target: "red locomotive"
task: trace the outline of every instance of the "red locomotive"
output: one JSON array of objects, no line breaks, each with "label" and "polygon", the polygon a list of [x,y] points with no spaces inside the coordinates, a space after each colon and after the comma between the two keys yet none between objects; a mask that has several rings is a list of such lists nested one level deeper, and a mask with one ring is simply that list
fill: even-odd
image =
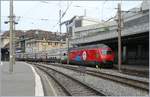
[{"label": "red locomotive", "polygon": [[92,66],[99,65],[103,67],[113,67],[114,57],[114,53],[111,49],[111,48],[106,45],[102,44],[97,44],[99,45],[93,45],[80,47],[71,49],[69,55],[70,64],[86,65],[90,65]]}]

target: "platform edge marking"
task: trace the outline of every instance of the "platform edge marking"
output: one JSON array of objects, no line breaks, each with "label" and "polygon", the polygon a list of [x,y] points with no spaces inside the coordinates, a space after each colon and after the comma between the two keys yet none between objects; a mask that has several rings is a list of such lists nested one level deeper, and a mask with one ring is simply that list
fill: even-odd
[{"label": "platform edge marking", "polygon": [[34,74],[35,78],[35,96],[44,96],[43,86],[41,80],[40,76],[39,76],[33,67],[34,66],[28,65],[30,64],[26,64],[30,67],[31,67],[32,70]]}]

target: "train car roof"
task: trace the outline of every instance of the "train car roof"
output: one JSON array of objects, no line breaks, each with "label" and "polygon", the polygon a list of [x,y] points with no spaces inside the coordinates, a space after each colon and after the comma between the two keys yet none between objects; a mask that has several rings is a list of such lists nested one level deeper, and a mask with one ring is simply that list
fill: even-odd
[{"label": "train car roof", "polygon": [[95,45],[91,45],[78,47],[73,48],[69,49],[72,50],[70,51],[75,50],[88,49],[95,48],[107,48],[108,46],[104,44],[99,44]]}]

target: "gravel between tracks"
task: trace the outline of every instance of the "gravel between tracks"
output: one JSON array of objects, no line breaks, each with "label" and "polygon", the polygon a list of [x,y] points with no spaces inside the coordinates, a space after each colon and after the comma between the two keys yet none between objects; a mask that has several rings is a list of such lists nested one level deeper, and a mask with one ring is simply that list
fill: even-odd
[{"label": "gravel between tracks", "polygon": [[[117,72],[119,71],[117,70],[112,69],[114,70],[111,69],[102,69],[104,68],[97,70],[96,68],[86,67],[87,70],[96,71],[108,74],[115,75],[116,75],[129,78],[137,80],[149,82],[149,79],[144,77],[135,76],[121,73]],[[73,67],[79,67],[74,65],[69,65],[65,64],[66,66]],[[60,64],[59,63],[59,65],[60,65]]]},{"label": "gravel between tracks", "polygon": [[[86,81],[85,82],[90,84],[91,85],[92,85],[98,89],[108,93],[109,94],[113,96],[115,95],[116,96],[144,96],[148,95],[148,92],[142,90],[127,86],[128,85],[125,85],[111,81],[96,77],[86,74],[85,74],[78,72],[77,72],[63,68],[50,65],[49,65],[51,68],[56,69],[69,75],[71,75],[71,76],[76,78],[82,81]],[[46,66],[48,66],[47,64]]]},{"label": "gravel between tracks", "polygon": [[76,80],[73,79],[75,78],[71,79],[73,78],[65,75],[67,74],[63,75],[65,74],[58,71],[60,70],[57,71],[56,69],[56,71],[46,67],[46,68],[41,66],[37,66],[41,69],[43,70],[41,71],[45,71],[52,76],[57,79],[57,82],[59,79],[59,83],[60,83],[62,84],[64,88],[66,88],[69,93],[69,95],[78,96],[86,96],[84,95],[88,96],[101,95],[105,95],[100,92],[98,91],[95,91],[95,89],[91,88],[89,88],[89,86],[82,83]]}]

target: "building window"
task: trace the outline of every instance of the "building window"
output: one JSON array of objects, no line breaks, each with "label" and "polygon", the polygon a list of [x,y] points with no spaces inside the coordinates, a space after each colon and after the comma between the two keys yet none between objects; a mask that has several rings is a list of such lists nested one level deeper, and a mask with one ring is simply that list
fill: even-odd
[{"label": "building window", "polygon": [[52,42],[49,42],[48,45],[52,45]]},{"label": "building window", "polygon": [[69,33],[72,33],[72,27],[69,27]]},{"label": "building window", "polygon": [[62,42],[60,45],[61,46],[63,46]]},{"label": "building window", "polygon": [[52,44],[53,48],[55,45],[53,42]]},{"label": "building window", "polygon": [[58,45],[58,42],[55,42],[55,45]]},{"label": "building window", "polygon": [[80,27],[81,27],[81,20],[76,20],[75,23],[75,28]]}]

